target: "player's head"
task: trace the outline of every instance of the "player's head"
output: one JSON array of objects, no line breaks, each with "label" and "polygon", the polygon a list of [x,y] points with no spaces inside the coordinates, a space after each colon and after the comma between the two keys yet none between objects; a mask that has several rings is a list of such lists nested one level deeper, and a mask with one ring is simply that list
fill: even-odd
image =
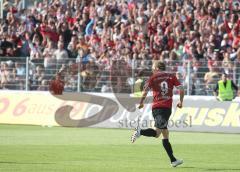
[{"label": "player's head", "polygon": [[153,72],[164,71],[166,70],[166,67],[164,63],[160,61],[156,62],[155,62],[152,67]]}]

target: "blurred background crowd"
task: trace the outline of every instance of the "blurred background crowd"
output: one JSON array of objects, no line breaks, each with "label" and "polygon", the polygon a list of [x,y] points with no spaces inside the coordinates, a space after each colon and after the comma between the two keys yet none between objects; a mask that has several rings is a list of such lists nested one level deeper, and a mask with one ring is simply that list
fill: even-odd
[{"label": "blurred background crowd", "polygon": [[[184,85],[189,87],[191,95],[212,95],[212,88],[220,77],[222,72],[228,73],[230,78],[240,86],[240,2],[236,0],[116,0],[112,1],[106,0],[50,0],[36,1],[31,8],[22,8],[21,0],[5,1],[2,6],[3,12],[3,17],[0,24],[0,52],[1,60],[0,89],[25,89],[27,81],[30,90],[48,90],[48,84],[55,72],[66,66],[77,63],[78,74],[65,74],[65,91],[77,91],[79,87],[83,91],[92,91],[109,92],[113,91],[120,92],[132,92],[131,87],[139,73],[149,76],[153,62],[157,60],[165,61],[170,71],[174,72]],[[26,57],[29,57],[29,63],[26,64]],[[28,72],[28,78],[25,77]]]}]

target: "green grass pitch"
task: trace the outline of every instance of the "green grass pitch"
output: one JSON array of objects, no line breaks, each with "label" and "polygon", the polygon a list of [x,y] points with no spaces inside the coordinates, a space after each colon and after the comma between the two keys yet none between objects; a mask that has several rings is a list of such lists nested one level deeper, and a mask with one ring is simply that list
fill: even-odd
[{"label": "green grass pitch", "polygon": [[153,171],[166,172],[198,172],[210,171],[208,172],[218,171],[225,172],[240,171],[240,165],[239,161],[240,155],[240,135],[234,134],[187,133],[177,132],[171,132],[171,142],[176,156],[184,159],[184,164],[176,168],[170,167],[169,161],[160,139],[142,137],[133,144],[130,143],[130,136],[132,132],[130,130],[116,129],[80,128],[72,128],[52,127],[52,128],[37,126],[5,125],[0,125],[0,172],[86,172],[149,172]]}]

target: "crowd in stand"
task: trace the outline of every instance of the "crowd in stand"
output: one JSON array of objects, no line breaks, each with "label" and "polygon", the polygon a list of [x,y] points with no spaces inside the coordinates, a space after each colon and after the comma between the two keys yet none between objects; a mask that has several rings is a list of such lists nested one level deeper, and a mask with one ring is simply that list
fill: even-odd
[{"label": "crowd in stand", "polygon": [[[240,36],[240,4],[238,0],[117,0],[113,1],[105,0],[45,0],[36,3],[30,8],[23,9],[20,5],[21,1],[17,0],[13,3],[6,1],[3,5],[3,18],[0,25],[0,56],[6,57],[1,60],[0,85],[1,89],[24,89],[25,85],[26,65],[26,57],[29,57],[29,90],[47,90],[49,81],[56,72],[65,66],[74,63],[78,63],[81,85],[81,89],[87,91],[97,91],[108,92],[114,89],[118,92],[129,92],[133,83],[133,75],[143,70],[151,70],[151,66],[154,61],[159,60],[166,62],[169,70],[174,71],[184,84],[191,86],[191,94],[211,94],[205,90],[212,90],[211,85],[216,83],[222,72],[226,73],[240,85]],[[65,91],[76,91],[79,75],[65,75],[66,85]],[[189,60],[191,72],[187,72]],[[200,85],[205,85],[201,89]]]}]

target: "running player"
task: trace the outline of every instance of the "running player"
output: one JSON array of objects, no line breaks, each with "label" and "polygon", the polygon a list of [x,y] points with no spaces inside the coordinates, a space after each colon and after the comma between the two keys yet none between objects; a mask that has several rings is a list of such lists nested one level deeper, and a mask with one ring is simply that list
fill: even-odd
[{"label": "running player", "polygon": [[179,160],[174,157],[173,152],[171,145],[169,141],[169,132],[167,127],[169,118],[171,114],[172,108],[172,104],[173,88],[176,87],[179,89],[180,96],[180,100],[177,105],[178,108],[182,108],[184,95],[184,90],[182,86],[178,80],[175,75],[165,71],[166,67],[163,62],[158,62],[153,65],[153,75],[150,77],[145,86],[142,97],[140,102],[139,109],[143,108],[144,104],[143,103],[147,95],[149,90],[151,89],[153,93],[152,114],[154,118],[155,122],[155,130],[151,128],[145,129],[140,129],[140,127],[136,128],[131,138],[132,143],[133,142],[142,135],[149,137],[154,137],[158,138],[162,133],[162,143],[170,159],[172,167],[175,167],[183,163],[183,161]]}]

